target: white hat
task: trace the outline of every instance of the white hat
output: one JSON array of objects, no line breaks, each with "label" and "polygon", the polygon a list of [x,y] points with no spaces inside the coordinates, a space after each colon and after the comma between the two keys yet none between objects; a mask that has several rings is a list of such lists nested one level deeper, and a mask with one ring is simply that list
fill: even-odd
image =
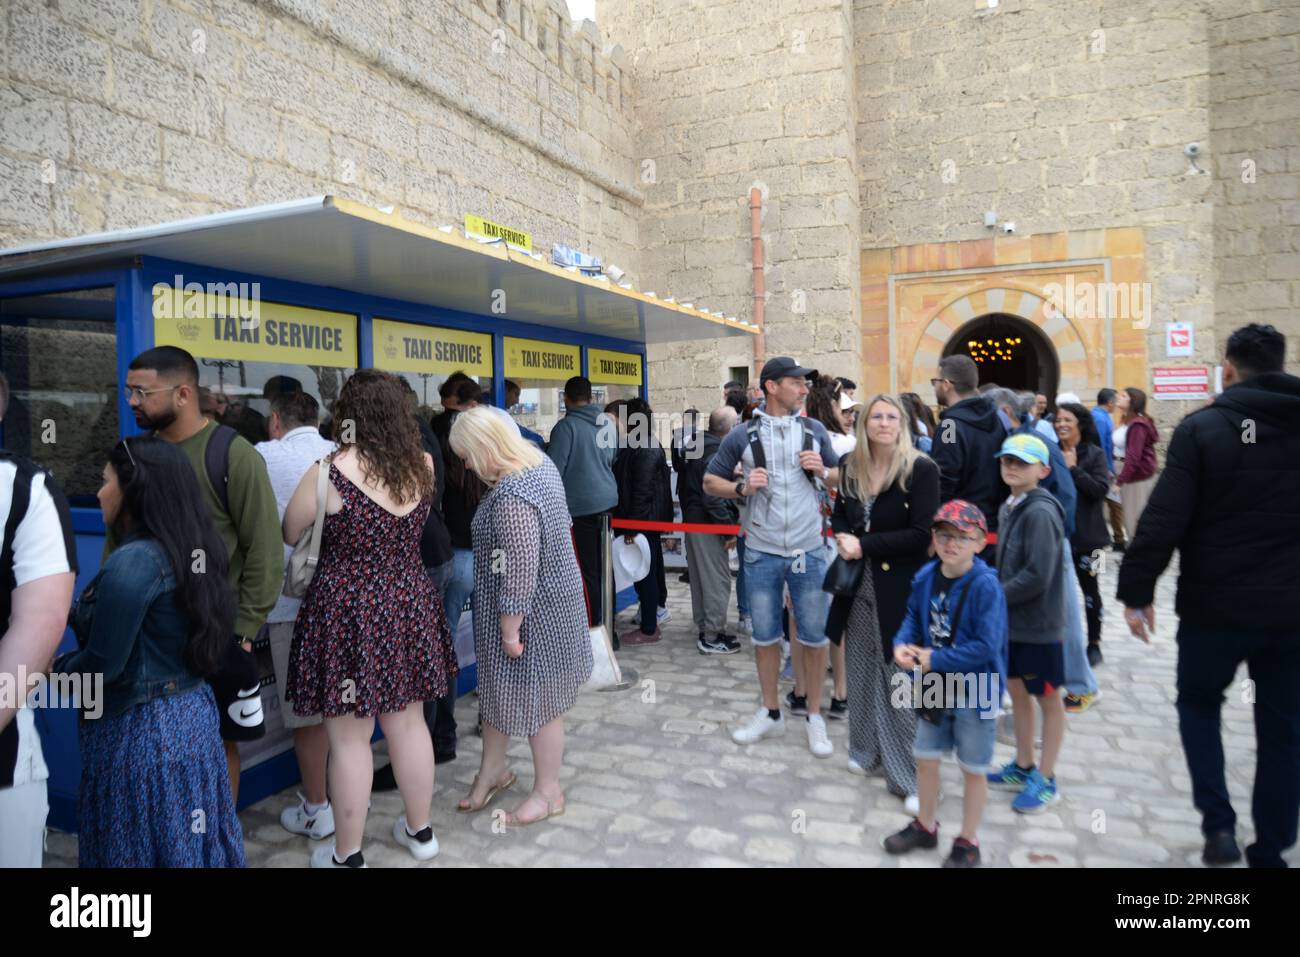
[{"label": "white hat", "polygon": [[846,411],[861,404],[856,400],[852,398],[845,392],[840,392],[839,397],[839,407],[840,411]]},{"label": "white hat", "polygon": [[638,533],[630,544],[622,535],[615,535],[612,550],[612,565],[616,592],[620,592],[649,575],[651,559],[648,541],[644,535]]},{"label": "white hat", "polygon": [[1055,405],[1059,407],[1062,404],[1066,403],[1081,404],[1080,398],[1075,392],[1065,392],[1057,395]]}]

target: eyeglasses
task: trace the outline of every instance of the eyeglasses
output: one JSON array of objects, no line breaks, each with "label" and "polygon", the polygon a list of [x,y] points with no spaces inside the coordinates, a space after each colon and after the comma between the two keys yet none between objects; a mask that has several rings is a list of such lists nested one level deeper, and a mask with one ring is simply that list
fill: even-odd
[{"label": "eyeglasses", "polygon": [[938,384],[942,382],[952,381],[945,378],[931,378],[930,381],[932,388],[937,388]]},{"label": "eyeglasses", "polygon": [[166,387],[150,390],[145,390],[139,387],[123,386],[123,393],[128,403],[134,398],[142,404],[148,396],[160,392],[173,391],[181,386],[175,385],[170,387]]},{"label": "eyeglasses", "polygon": [[949,532],[935,532],[934,537],[937,542],[942,545],[947,545],[965,542],[975,542],[975,537],[954,534]]}]

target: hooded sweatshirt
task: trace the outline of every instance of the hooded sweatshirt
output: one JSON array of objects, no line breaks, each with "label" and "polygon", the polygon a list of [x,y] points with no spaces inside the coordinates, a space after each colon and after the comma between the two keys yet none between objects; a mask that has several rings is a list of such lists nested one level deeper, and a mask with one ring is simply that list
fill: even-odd
[{"label": "hooded sweatshirt", "polygon": [[1009,641],[1033,644],[1051,644],[1063,642],[1064,614],[1062,595],[1064,524],[1064,509],[1054,496],[1041,487],[1035,487],[1014,507],[1004,501],[999,513],[999,534],[997,546],[997,566],[1007,603]]},{"label": "hooded sweatshirt", "polygon": [[[961,615],[948,646],[934,649],[931,659],[931,669],[936,672],[997,675],[997,688],[1004,686],[1007,663],[1007,606],[997,573],[977,556],[969,572],[949,585],[948,606],[951,616],[961,604]],[[937,559],[927,563],[914,576],[906,613],[893,642],[894,646],[910,644],[931,648],[930,625],[930,601],[941,564]],[[1000,695],[985,707],[995,713],[1000,701]]]},{"label": "hooded sweatshirt", "polygon": [[1142,481],[1153,477],[1157,470],[1156,458],[1154,449],[1159,439],[1158,431],[1154,423],[1149,417],[1143,415],[1129,421],[1126,436],[1126,452],[1123,469],[1117,479],[1120,484]]},{"label": "hooded sweatshirt", "polygon": [[975,396],[958,402],[941,414],[930,454],[940,470],[940,503],[959,497],[971,502],[981,509],[990,522],[990,531],[997,530],[998,508],[1009,492],[1002,480],[996,456],[1006,435],[1006,430],[992,401],[985,396]]},{"label": "hooded sweatshirt", "polygon": [[1118,597],[1128,608],[1151,606],[1156,582],[1177,547],[1181,555],[1175,608],[1183,623],[1240,631],[1285,633],[1290,642],[1300,641],[1300,591],[1296,587],[1300,554],[1300,377],[1279,372],[1260,374],[1226,389],[1210,406],[1191,412],[1178,426],[1170,441],[1165,465],[1120,567]]},{"label": "hooded sweatshirt", "polygon": [[617,506],[619,499],[618,489],[613,470],[613,462],[618,450],[617,426],[593,403],[580,406],[569,406],[565,415],[553,428],[546,454],[552,459],[563,480],[570,515],[574,517],[586,516],[606,512]]}]

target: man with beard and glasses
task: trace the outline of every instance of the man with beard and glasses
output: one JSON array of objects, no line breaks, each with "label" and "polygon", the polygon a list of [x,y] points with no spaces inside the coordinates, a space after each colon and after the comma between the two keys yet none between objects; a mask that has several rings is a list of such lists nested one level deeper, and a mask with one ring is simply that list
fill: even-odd
[{"label": "man with beard and glasses", "polygon": [[[210,679],[217,701],[233,796],[237,799],[240,767],[238,742],[258,739],[266,734],[260,694],[260,676],[252,652],[252,642],[275,605],[283,584],[284,554],[276,500],[264,459],[251,444],[228,427],[205,419],[199,405],[199,373],[194,357],[183,349],[163,345],[140,354],[130,363],[124,390],[138,427],[178,446],[193,466],[214,522],[229,552],[229,575],[238,595],[239,606],[227,659]],[[106,540],[105,557],[119,544],[110,531]]]}]

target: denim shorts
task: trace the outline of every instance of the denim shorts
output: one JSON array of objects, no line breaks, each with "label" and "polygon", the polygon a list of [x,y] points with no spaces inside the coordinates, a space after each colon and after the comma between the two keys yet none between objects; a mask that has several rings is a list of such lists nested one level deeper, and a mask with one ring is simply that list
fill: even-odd
[{"label": "denim shorts", "polygon": [[948,708],[937,725],[925,720],[918,720],[913,753],[916,759],[937,760],[951,753],[956,748],[958,765],[965,771],[974,774],[988,773],[992,766],[997,726],[995,712],[983,718],[978,707]]},{"label": "denim shorts", "polygon": [[783,637],[782,618],[785,589],[789,589],[798,642],[805,647],[824,647],[829,643],[825,631],[828,609],[827,595],[822,589],[827,566],[824,550],[817,549],[787,557],[766,553],[747,546],[744,557],[745,587],[752,623],[752,641],[755,646],[763,647],[776,644]]}]

